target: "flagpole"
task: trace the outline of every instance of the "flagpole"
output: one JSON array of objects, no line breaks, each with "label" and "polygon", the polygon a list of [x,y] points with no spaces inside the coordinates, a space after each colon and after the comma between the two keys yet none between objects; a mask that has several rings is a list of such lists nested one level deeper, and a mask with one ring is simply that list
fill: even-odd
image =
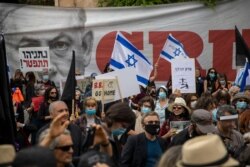
[{"label": "flagpole", "polygon": [[101,99],[102,107],[102,113],[101,114],[105,113],[104,112],[104,80],[102,80],[102,95]]},{"label": "flagpole", "polygon": [[123,100],[121,91],[118,80],[118,79],[117,75],[115,78],[117,85],[118,90],[120,97],[121,101],[124,102],[124,100]]},{"label": "flagpole", "polygon": [[70,117],[70,121],[74,121],[75,119],[75,110],[74,103],[74,99],[72,99],[72,112]]},{"label": "flagpole", "polygon": [[155,64],[158,64],[159,60],[160,60],[161,56],[159,56]]}]

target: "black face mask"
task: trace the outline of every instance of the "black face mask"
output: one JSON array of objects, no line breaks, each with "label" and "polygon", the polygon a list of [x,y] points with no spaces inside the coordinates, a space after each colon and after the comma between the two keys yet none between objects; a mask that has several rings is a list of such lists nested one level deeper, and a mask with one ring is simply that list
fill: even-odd
[{"label": "black face mask", "polygon": [[160,129],[160,125],[154,124],[148,124],[150,125],[145,125],[145,131],[152,135],[157,135],[159,133]]},{"label": "black face mask", "polygon": [[49,96],[49,99],[52,101],[56,101],[58,99],[55,97]]}]

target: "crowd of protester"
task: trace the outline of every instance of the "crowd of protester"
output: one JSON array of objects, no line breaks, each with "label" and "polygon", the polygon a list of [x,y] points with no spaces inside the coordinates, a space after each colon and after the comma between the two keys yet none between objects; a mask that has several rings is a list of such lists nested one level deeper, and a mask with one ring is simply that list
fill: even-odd
[{"label": "crowd of protester", "polygon": [[[227,80],[226,75],[219,73],[212,67],[203,78],[200,73],[200,69],[196,69],[196,93],[188,94],[182,94],[180,90],[172,90],[171,77],[166,85],[157,86],[154,82],[156,71],[146,88],[141,87],[140,94],[105,105],[91,96],[91,85],[87,87],[87,92],[77,87],[75,92],[76,112],[73,119],[69,119],[71,115],[66,103],[59,100],[60,93],[54,83],[45,72],[42,76],[42,80],[38,80],[34,72],[28,72],[24,75],[18,68],[10,82],[17,129],[16,141],[11,145],[0,145],[0,166],[10,166],[23,167],[27,166],[42,167],[93,167],[168,167],[181,166],[185,167],[198,166],[245,166],[250,165],[250,85],[246,85],[243,92],[240,92],[240,88]],[[93,74],[92,79],[97,75]]]}]

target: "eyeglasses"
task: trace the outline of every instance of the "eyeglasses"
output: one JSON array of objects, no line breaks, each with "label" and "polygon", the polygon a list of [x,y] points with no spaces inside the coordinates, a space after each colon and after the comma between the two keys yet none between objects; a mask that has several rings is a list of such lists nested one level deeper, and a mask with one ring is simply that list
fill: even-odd
[{"label": "eyeglasses", "polygon": [[147,121],[149,122],[144,123],[148,125],[157,124],[157,125],[160,124],[160,121]]},{"label": "eyeglasses", "polygon": [[72,145],[60,146],[54,148],[56,149],[60,149],[62,151],[67,152],[71,149],[69,148],[73,148],[73,143]]},{"label": "eyeglasses", "polygon": [[174,111],[176,109],[181,110],[183,108],[180,106],[176,107],[178,106],[174,106],[173,109]]},{"label": "eyeglasses", "polygon": [[57,92],[50,92],[50,94],[57,94]]},{"label": "eyeglasses", "polygon": [[215,73],[215,71],[211,71],[208,73]]}]

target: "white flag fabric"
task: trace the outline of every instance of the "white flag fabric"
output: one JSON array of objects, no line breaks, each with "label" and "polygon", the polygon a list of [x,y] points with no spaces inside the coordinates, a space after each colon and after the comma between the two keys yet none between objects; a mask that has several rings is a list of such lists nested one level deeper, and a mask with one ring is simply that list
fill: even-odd
[{"label": "white flag fabric", "polygon": [[240,90],[241,92],[244,91],[245,86],[250,84],[250,63],[246,61],[243,74],[242,79],[240,86]]},{"label": "white flag fabric", "polygon": [[[238,86],[240,86],[242,81],[243,75],[245,70],[245,66],[243,69],[242,67],[238,72],[236,76],[234,84]],[[246,67],[247,64],[245,64]]]},{"label": "white flag fabric", "polygon": [[140,86],[146,87],[148,83],[151,72],[153,68],[151,64],[141,52],[131,43],[120,33],[118,32],[116,36],[115,42],[110,62],[110,68],[116,70],[128,67],[133,67],[136,69],[137,75],[137,80]]},{"label": "white flag fabric", "polygon": [[160,57],[170,62],[171,64],[171,60],[175,59],[176,58],[188,58],[188,57],[184,50],[183,45],[170,34],[169,35],[163,48],[160,54]]}]

